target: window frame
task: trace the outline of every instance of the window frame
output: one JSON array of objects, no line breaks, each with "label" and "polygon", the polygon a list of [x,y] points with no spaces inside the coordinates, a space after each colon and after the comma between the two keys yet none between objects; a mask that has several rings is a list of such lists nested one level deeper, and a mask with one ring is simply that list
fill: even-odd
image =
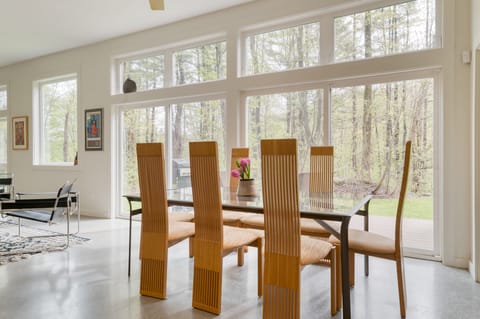
[{"label": "window frame", "polygon": [[0,162],[0,172],[5,171],[3,172],[8,172],[9,168],[9,157],[10,151],[9,153],[10,137],[9,104],[9,89],[7,84],[4,84],[0,83],[0,91],[5,91],[6,97],[6,105],[5,109],[0,109],[0,119],[4,119],[6,122],[6,129],[5,136],[6,140],[5,142],[6,150],[5,148],[6,156],[6,161],[7,162],[3,163]]},{"label": "window frame", "polygon": [[43,108],[42,87],[50,84],[74,80],[76,81],[76,111],[77,133],[76,131],[77,149],[80,146],[79,141],[79,110],[78,103],[80,94],[79,91],[79,77],[77,73],[69,73],[64,75],[52,77],[34,81],[33,86],[34,97],[32,114],[33,118],[32,124],[33,128],[33,166],[40,167],[74,167],[74,162],[49,162],[45,161],[44,128],[42,124],[43,120]]},{"label": "window frame", "polygon": [[[121,114],[127,110],[140,109],[151,107],[165,107],[165,156],[166,166],[167,188],[171,187],[173,178],[171,167],[173,158],[172,151],[173,138],[172,133],[172,113],[173,105],[178,104],[198,103],[204,101],[225,100],[225,109],[224,124],[228,116],[227,97],[225,94],[210,94],[204,95],[157,100],[141,103],[131,104],[133,103],[115,105],[113,109],[113,127],[114,133],[112,139],[112,146],[113,144],[112,153],[116,155],[112,157],[113,166],[112,164],[112,173],[114,194],[111,200],[116,203],[117,211],[117,217],[125,218],[128,217],[128,213],[121,210],[122,191],[121,176],[122,176],[121,163],[123,147],[122,142],[123,123],[121,121]],[[228,130],[225,126],[224,138],[226,150],[228,146]],[[229,156],[225,157],[225,167],[229,168]]]},{"label": "window frame", "polygon": [[[435,97],[434,122],[436,138],[434,154],[434,182],[437,187],[434,193],[434,212],[438,217],[433,226],[438,230],[434,239],[439,246],[433,256],[407,251],[409,255],[438,260],[441,256],[444,235],[441,231],[443,226],[444,203],[439,199],[443,193],[444,166],[442,156],[443,144],[443,92],[444,88],[442,73],[448,67],[442,56],[444,25],[449,23],[443,16],[444,0],[435,0],[436,47],[430,49],[398,53],[393,55],[374,57],[360,60],[332,63],[334,50],[334,17],[341,16],[406,2],[410,0],[390,0],[378,1],[371,0],[363,2],[353,2],[272,19],[253,24],[235,26],[231,29],[226,29],[222,36],[226,38],[227,46],[227,78],[212,84],[204,82],[186,85],[189,87],[166,85],[165,89],[152,92],[140,92],[131,96],[112,93],[112,118],[116,118],[115,107],[130,103],[141,104],[147,101],[176,101],[190,95],[205,97],[213,92],[224,95],[226,102],[225,118],[226,122],[225,141],[226,148],[246,146],[248,141],[246,96],[281,93],[301,90],[323,88],[324,96],[324,108],[328,111],[324,117],[324,128],[329,139],[331,135],[330,112],[330,87],[347,85],[355,82],[361,84],[418,78],[414,75],[435,73]],[[320,22],[320,61],[319,65],[306,68],[250,75],[245,75],[246,40],[247,36],[305,24],[311,22]],[[211,34],[202,37],[202,41],[184,41],[166,46],[161,50],[169,50],[173,53],[174,49],[191,47],[196,43],[216,42],[215,36]],[[115,186],[115,159],[112,159],[112,182]],[[113,212],[121,201],[112,198]],[[117,147],[112,140],[112,148]],[[389,64],[386,68],[380,66]],[[117,189],[116,196],[120,197]],[[413,59],[419,62],[412,63]]]},{"label": "window frame", "polygon": [[[403,248],[405,255],[438,261],[441,260],[442,242],[442,230],[443,220],[441,212],[443,211],[443,205],[440,194],[444,194],[443,177],[441,173],[441,167],[443,167],[443,161],[441,154],[443,148],[444,136],[442,127],[444,127],[443,118],[443,102],[440,90],[442,86],[442,69],[438,67],[433,67],[428,69],[394,73],[381,75],[374,75],[360,78],[332,81],[329,86],[329,89],[361,85],[370,85],[401,81],[417,80],[424,78],[433,78],[433,94],[434,98],[433,105],[433,134],[432,138],[433,152],[433,187],[432,191],[433,203],[433,251],[425,250],[408,247]],[[331,134],[328,139],[331,141]],[[328,117],[331,118],[331,113]]]},{"label": "window frame", "polygon": [[410,2],[416,0],[385,0],[380,2],[376,1],[372,1],[362,4],[349,4],[333,8],[328,8],[320,13],[314,13],[302,18],[290,18],[263,24],[259,26],[248,27],[241,30],[240,39],[240,56],[238,64],[239,77],[259,76],[268,74],[292,71],[297,69],[255,74],[246,74],[247,58],[247,37],[270,32],[286,29],[297,26],[317,22],[320,24],[320,50],[319,54],[320,58],[319,64],[314,66],[302,68],[307,69],[325,65],[333,65],[369,59],[376,59],[396,55],[401,55],[416,52],[435,50],[443,47],[443,22],[442,18],[443,10],[443,0],[433,0],[435,3],[435,28],[434,47],[414,51],[402,52],[384,56],[378,56],[352,61],[343,61],[335,62],[334,58],[335,40],[335,29],[334,24],[336,18],[399,4]]},{"label": "window frame", "polygon": [[[114,63],[113,70],[114,71],[113,80],[114,84],[112,88],[112,94],[123,94],[122,90],[123,82],[123,71],[122,66],[123,62],[130,60],[145,58],[157,55],[164,55],[164,68],[165,72],[164,77],[164,87],[155,89],[154,90],[159,90],[167,88],[178,87],[189,85],[196,85],[218,81],[225,81],[228,77],[228,42],[226,33],[219,33],[175,43],[162,47],[140,52],[117,56],[113,58]],[[221,79],[180,85],[175,85],[175,67],[174,54],[179,51],[193,49],[204,45],[215,44],[213,43],[225,42],[226,48],[226,70],[225,79]],[[144,92],[149,92],[153,90],[145,90]]]}]

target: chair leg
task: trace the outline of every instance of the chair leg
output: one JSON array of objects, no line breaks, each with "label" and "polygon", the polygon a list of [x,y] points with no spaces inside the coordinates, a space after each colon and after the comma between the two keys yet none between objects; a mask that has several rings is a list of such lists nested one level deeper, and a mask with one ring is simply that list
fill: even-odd
[{"label": "chair leg", "polygon": [[243,266],[244,264],[244,247],[242,246],[237,249],[237,265],[239,266]]},{"label": "chair leg", "polygon": [[404,269],[402,257],[400,256],[396,261],[397,274],[398,288],[400,305],[400,309],[401,317],[404,318],[406,317],[406,289],[405,282]]},{"label": "chair leg", "polygon": [[257,278],[257,287],[258,295],[260,298],[263,294],[263,251],[262,253],[263,245],[263,239],[258,237],[257,242],[257,270],[258,271]]},{"label": "chair leg", "polygon": [[194,239],[193,237],[189,237],[189,258],[192,258],[194,255]]},{"label": "chair leg", "polygon": [[349,253],[349,269],[350,277],[349,279],[350,287],[353,287],[355,283],[355,256],[354,252],[350,250]]},{"label": "chair leg", "polygon": [[337,307],[337,311],[340,311],[342,304],[342,286],[341,265],[341,255],[340,246],[337,245],[335,250],[336,258],[336,294],[337,302],[336,300]]},{"label": "chair leg", "polygon": [[330,280],[331,302],[331,315],[334,316],[337,312],[338,307],[337,304],[337,278],[336,280],[338,270],[337,265],[336,256],[337,256],[335,247],[332,247],[332,249],[330,252],[330,271],[331,275]]},{"label": "chair leg", "polygon": [[165,299],[167,298],[167,269],[168,263],[167,256],[162,256],[162,258],[156,259],[141,258],[140,275],[140,294],[144,296],[148,296],[156,298]]}]

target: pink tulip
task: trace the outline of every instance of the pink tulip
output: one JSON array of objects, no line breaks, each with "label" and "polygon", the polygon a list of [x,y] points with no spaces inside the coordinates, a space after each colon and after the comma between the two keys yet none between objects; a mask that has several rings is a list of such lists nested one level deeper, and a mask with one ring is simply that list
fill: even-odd
[{"label": "pink tulip", "polygon": [[240,172],[237,170],[235,169],[231,171],[231,176],[237,178],[241,177],[240,176]]},{"label": "pink tulip", "polygon": [[240,159],[240,163],[241,167],[246,168],[250,163],[250,159],[248,158],[242,158],[244,159]]}]

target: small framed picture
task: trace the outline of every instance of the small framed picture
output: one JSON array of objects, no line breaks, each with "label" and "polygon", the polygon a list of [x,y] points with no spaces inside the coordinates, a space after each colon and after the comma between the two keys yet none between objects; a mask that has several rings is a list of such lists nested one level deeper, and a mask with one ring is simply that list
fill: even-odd
[{"label": "small framed picture", "polygon": [[12,118],[12,138],[13,136],[12,146],[13,150],[28,150],[28,139],[29,141],[28,132],[28,116],[20,116]]},{"label": "small framed picture", "polygon": [[85,110],[85,151],[93,151],[97,150],[99,151],[103,150],[103,111],[102,107],[97,109],[93,109]]}]

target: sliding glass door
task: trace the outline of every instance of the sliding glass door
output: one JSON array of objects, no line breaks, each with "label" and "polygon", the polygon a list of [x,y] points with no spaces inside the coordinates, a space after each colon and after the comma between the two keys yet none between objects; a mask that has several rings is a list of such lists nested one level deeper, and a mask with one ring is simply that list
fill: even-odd
[{"label": "sliding glass door", "polygon": [[335,148],[335,174],[338,186],[348,187],[355,182],[355,187],[369,191],[381,183],[378,194],[371,203],[370,230],[390,236],[394,235],[395,217],[399,189],[402,175],[403,156],[406,140],[412,140],[412,152],[407,196],[404,210],[403,245],[415,253],[435,255],[435,249],[434,178],[434,135],[435,81],[433,77],[416,79],[338,87],[331,88],[331,141]]}]

